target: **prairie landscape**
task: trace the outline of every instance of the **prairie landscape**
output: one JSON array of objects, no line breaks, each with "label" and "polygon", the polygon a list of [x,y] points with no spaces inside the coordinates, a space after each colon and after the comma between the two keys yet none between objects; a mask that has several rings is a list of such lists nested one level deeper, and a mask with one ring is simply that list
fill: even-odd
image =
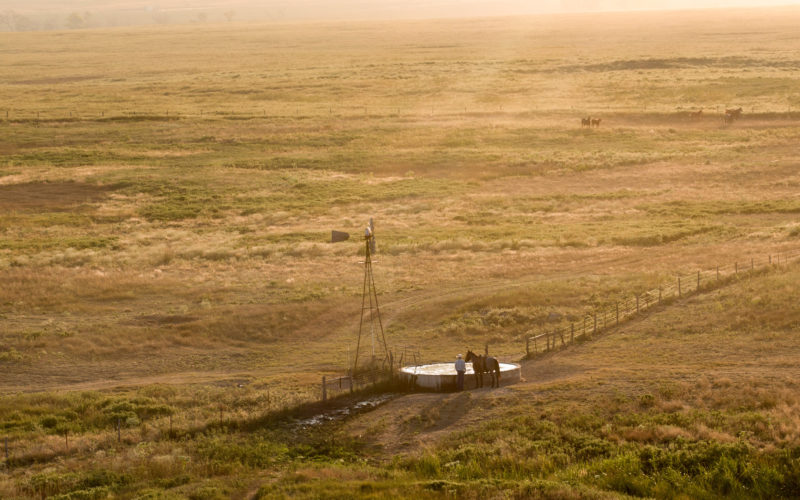
[{"label": "prairie landscape", "polygon": [[[581,14],[450,20],[174,26],[0,34],[0,439],[7,438],[0,498],[439,498],[796,497],[800,495],[799,266],[791,259],[650,309],[612,330],[557,350],[525,358],[525,339],[558,323],[573,321],[624,298],[674,282],[676,276],[800,251],[800,7],[709,11]],[[389,348],[413,347],[425,361],[449,361],[470,347],[522,365],[522,383],[452,394],[396,392],[375,409],[326,423],[303,424],[320,396],[320,378],[343,376],[354,354],[362,303],[364,226],[375,219],[374,275]],[[351,233],[350,241],[329,244],[332,229]],[[741,119],[724,121],[725,109],[743,108]],[[581,126],[585,117],[600,119],[599,127]]]}]

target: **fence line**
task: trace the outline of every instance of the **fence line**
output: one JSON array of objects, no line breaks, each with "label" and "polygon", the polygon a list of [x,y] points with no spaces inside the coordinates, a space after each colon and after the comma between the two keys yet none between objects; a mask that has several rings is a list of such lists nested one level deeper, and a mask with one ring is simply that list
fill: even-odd
[{"label": "fence line", "polygon": [[181,411],[170,409],[169,413],[154,417],[143,417],[134,424],[118,417],[101,428],[91,426],[79,432],[74,425],[71,429],[6,435],[0,437],[0,471],[33,463],[48,462],[58,458],[95,449],[113,449],[123,446],[131,446],[143,442],[179,439],[183,436],[199,433],[210,427],[235,426],[293,410],[309,404],[328,402],[330,398],[369,389],[393,379],[391,370],[379,365],[361,371],[355,376],[342,376],[328,380],[323,376],[322,392],[316,390],[301,395],[270,399],[270,391],[266,390],[266,405],[255,408],[222,403],[204,409],[192,408]]},{"label": "fence line", "polygon": [[422,357],[421,352],[417,346],[401,346],[390,350],[379,364],[375,361],[363,368],[359,368],[357,374],[353,375],[352,369],[348,368],[347,374],[329,379],[322,375],[321,392],[321,401],[325,402],[331,396],[368,388],[394,379],[395,368],[400,368],[406,361],[415,365],[422,364]]},{"label": "fence line", "polygon": [[[658,114],[672,114],[678,117],[685,117],[689,108],[663,109],[656,110],[638,106],[627,106],[610,108],[601,105],[595,106],[589,104],[580,108],[506,108],[502,105],[492,106],[468,106],[460,105],[439,106],[435,104],[401,105],[338,105],[319,103],[311,106],[285,106],[269,109],[263,108],[257,111],[215,110],[200,109],[180,110],[166,108],[145,110],[123,110],[109,111],[104,109],[43,111],[23,110],[10,108],[0,109],[0,122],[37,122],[150,120],[209,119],[232,119],[287,118],[333,116],[346,118],[370,116],[451,116],[505,114],[548,113],[568,115],[578,117],[586,113],[601,114],[637,113]],[[800,119],[800,112],[790,108],[769,110],[751,107],[745,117]],[[716,115],[709,115],[708,119],[718,119]]]},{"label": "fence line", "polygon": [[731,280],[741,276],[751,275],[757,271],[764,271],[797,260],[800,255],[800,250],[771,255],[759,260],[752,258],[742,261],[735,261],[730,265],[707,270],[700,270],[686,274],[678,274],[673,282],[663,285],[658,288],[628,297],[601,309],[596,309],[578,321],[565,326],[540,329],[540,333],[525,338],[525,355],[529,358],[537,354],[553,351],[558,347],[564,347],[577,341],[590,338],[600,332],[609,330],[647,310],[666,301],[672,301],[723,285]]},{"label": "fence line", "polygon": [[[268,389],[266,393],[266,409],[250,410],[220,404],[216,416],[197,416],[197,408],[180,413],[174,411],[130,426],[118,419],[105,430],[94,430],[86,433],[96,438],[94,444],[86,444],[87,439],[66,430],[45,436],[44,442],[18,446],[25,438],[4,436],[2,442],[3,465],[7,470],[16,463],[26,463],[52,459],[89,449],[99,442],[109,447],[134,444],[150,440],[174,439],[184,434],[198,432],[210,426],[223,426],[253,417],[253,413],[262,416],[316,402],[325,403],[332,397],[370,388],[394,380],[394,368],[402,366],[403,362],[418,364],[423,362],[419,348],[407,345],[388,353],[383,362],[359,370],[355,375],[349,372],[345,375],[329,379],[323,375],[319,392],[314,390],[305,396],[286,398],[273,404]],[[800,258],[800,250],[770,255],[765,258],[736,261],[731,265],[677,275],[673,282],[616,302],[611,306],[597,310],[568,325],[542,331],[525,339],[526,356],[530,357],[568,346],[577,341],[590,338],[598,333],[608,331],[657,305],[721,286],[735,279],[788,264]],[[14,453],[15,448],[22,449],[22,454]]]}]

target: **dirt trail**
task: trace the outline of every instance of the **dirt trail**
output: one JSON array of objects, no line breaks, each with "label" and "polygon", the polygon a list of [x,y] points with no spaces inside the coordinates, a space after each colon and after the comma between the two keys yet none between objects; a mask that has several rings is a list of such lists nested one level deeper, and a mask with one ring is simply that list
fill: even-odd
[{"label": "dirt trail", "polygon": [[367,442],[373,449],[377,456],[387,460],[399,455],[416,455],[435,445],[452,433],[469,429],[508,407],[508,400],[535,397],[536,390],[543,385],[588,376],[592,369],[554,356],[547,356],[522,363],[523,379],[520,383],[495,389],[484,388],[455,393],[413,393],[396,398],[373,411],[356,417],[346,424],[346,432]]}]

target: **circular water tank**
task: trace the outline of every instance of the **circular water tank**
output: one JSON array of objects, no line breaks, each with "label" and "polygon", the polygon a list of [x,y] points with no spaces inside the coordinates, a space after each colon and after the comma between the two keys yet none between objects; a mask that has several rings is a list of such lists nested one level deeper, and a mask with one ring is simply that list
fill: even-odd
[{"label": "circular water tank", "polygon": [[[399,371],[400,377],[409,384],[420,388],[438,391],[455,391],[457,374],[453,362],[402,367]],[[513,363],[500,363],[500,386],[518,383],[521,378],[521,366]],[[464,389],[472,389],[477,387],[477,381],[473,370],[472,363],[466,363]],[[492,383],[491,375],[484,373],[483,378],[483,387],[491,387]]]}]

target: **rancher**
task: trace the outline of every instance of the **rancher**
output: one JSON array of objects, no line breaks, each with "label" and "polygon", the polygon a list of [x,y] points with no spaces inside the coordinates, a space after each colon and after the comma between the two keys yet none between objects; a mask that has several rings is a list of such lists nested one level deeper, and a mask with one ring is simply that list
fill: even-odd
[{"label": "rancher", "polygon": [[457,373],[457,391],[462,391],[464,386],[464,377],[466,370],[466,364],[463,358],[462,354],[458,354],[455,363],[455,369]]}]

